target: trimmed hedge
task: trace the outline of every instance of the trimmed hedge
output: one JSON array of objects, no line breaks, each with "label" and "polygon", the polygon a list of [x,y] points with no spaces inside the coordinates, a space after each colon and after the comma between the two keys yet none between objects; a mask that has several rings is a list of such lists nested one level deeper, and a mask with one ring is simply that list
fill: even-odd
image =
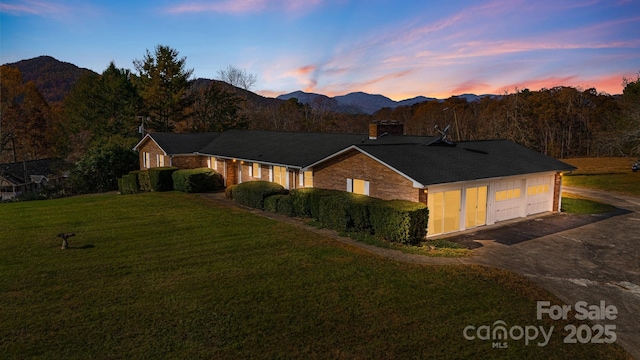
[{"label": "trimmed hedge", "polygon": [[341,191],[312,188],[305,188],[301,189],[290,190],[290,195],[292,199],[293,212],[294,216],[303,217],[310,217],[319,220],[320,199],[324,197],[345,193]]},{"label": "trimmed hedge", "polygon": [[139,190],[142,192],[150,192],[152,189],[148,170],[138,170],[130,173],[135,173],[137,176],[138,180]]},{"label": "trimmed hedge", "polygon": [[151,187],[152,191],[169,191],[173,190],[173,183],[172,174],[179,169],[175,167],[156,167],[148,169],[148,173]]},{"label": "trimmed hedge", "polygon": [[349,193],[343,192],[343,193],[326,196],[319,198],[319,215],[318,220],[327,227],[339,231],[345,231],[349,229],[352,223],[349,211],[351,199]]},{"label": "trimmed hedge", "polygon": [[263,210],[264,208],[264,202],[266,198],[272,195],[285,194],[288,192],[280,185],[272,182],[264,181],[249,181],[234,186],[232,192],[232,197],[235,202],[242,205]]},{"label": "trimmed hedge", "polygon": [[401,200],[393,200],[389,201],[373,201],[368,208],[370,215],[369,217],[373,231],[377,235],[381,236],[390,241],[406,244],[415,244],[423,240],[426,235],[428,220],[428,208],[424,204]]},{"label": "trimmed hedge", "polygon": [[130,174],[124,175],[118,179],[118,188],[120,193],[124,195],[125,194],[133,194],[138,193],[138,183],[137,176],[134,174],[128,173]]},{"label": "trimmed hedge", "polygon": [[293,207],[293,201],[290,195],[280,195],[282,196],[277,203],[277,213],[290,217],[294,216]]},{"label": "trimmed hedge", "polygon": [[195,169],[178,170],[172,173],[172,177],[174,189],[180,191],[190,193],[198,193],[217,190],[222,188],[223,180],[222,175],[209,168],[199,168]]},{"label": "trimmed hedge", "polygon": [[277,212],[277,205],[281,198],[282,198],[288,195],[280,194],[278,195],[274,195],[267,197],[264,201],[264,211],[275,213]]}]

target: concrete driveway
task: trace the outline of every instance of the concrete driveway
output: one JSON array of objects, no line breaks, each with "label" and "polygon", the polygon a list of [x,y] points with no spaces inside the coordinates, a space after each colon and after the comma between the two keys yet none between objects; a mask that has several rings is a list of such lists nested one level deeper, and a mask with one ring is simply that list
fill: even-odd
[{"label": "concrete driveway", "polygon": [[[587,218],[583,216],[563,215],[548,216],[528,221],[529,225],[523,224],[484,230],[459,236],[457,240],[466,241],[473,240],[482,245],[474,250],[474,256],[461,262],[471,264],[478,264],[502,268],[519,273],[538,283],[558,297],[573,309],[576,302],[585,301],[591,305],[599,305],[602,300],[617,307],[618,313],[617,319],[598,322],[616,325],[617,342],[636,358],[640,360],[640,198],[598,191],[564,187],[564,191],[581,195],[624,209],[613,216]],[[577,222],[571,226],[566,226],[568,220]],[[504,239],[516,239],[511,242]]]}]

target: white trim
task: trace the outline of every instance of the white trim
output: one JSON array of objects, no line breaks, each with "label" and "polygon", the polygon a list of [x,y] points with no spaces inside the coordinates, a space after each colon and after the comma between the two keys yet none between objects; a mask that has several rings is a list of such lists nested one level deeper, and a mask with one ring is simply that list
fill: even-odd
[{"label": "white trim", "polygon": [[151,136],[151,134],[146,134],[145,137],[138,142],[133,148],[133,150],[139,151],[139,149],[138,147],[148,138],[152,140],[156,145],[163,153],[165,156],[169,156],[169,155]]}]

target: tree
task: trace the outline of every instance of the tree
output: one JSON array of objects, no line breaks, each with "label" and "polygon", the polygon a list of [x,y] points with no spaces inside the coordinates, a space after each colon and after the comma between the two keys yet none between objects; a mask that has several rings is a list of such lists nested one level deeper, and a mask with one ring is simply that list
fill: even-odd
[{"label": "tree", "polygon": [[186,110],[191,102],[186,92],[190,86],[193,69],[185,69],[186,57],[179,58],[177,50],[167,46],[157,45],[154,54],[147,50],[143,60],[134,60],[133,64],[138,73],[134,76],[135,83],[141,94],[147,114],[151,117],[148,126],[157,131],[172,131],[176,123],[186,117]]},{"label": "tree", "polygon": [[137,127],[136,116],[141,105],[141,100],[132,82],[130,70],[124,69],[118,69],[112,61],[101,75],[89,74],[82,77],[78,83],[71,91],[65,100],[65,115],[67,119],[67,125],[74,131],[81,129],[90,129],[96,137],[101,137],[119,134],[125,136],[135,136]]},{"label": "tree", "polygon": [[194,90],[194,100],[191,115],[191,123],[188,129],[193,132],[218,132],[236,128],[247,128],[248,124],[247,117],[240,113],[240,99],[235,95],[226,91],[218,84],[212,82],[209,84]]},{"label": "tree", "polygon": [[139,164],[139,159],[137,153],[131,150],[135,142],[130,139],[126,139],[120,136],[114,136],[104,143],[94,144],[82,157],[76,164],[71,174],[71,177],[74,188],[74,192],[79,193],[103,192],[117,189],[117,178],[121,177],[129,172],[138,168]]},{"label": "tree", "polygon": [[49,146],[47,142],[47,134],[49,129],[51,113],[48,104],[32,81],[23,84],[22,73],[16,68],[1,66],[0,74],[0,157],[4,150],[11,150],[11,161],[38,159],[48,155]]},{"label": "tree", "polygon": [[640,156],[640,72],[638,72],[636,79],[623,78],[623,85],[624,87],[621,101],[625,122],[622,129],[621,138],[628,152],[636,156]]},{"label": "tree", "polygon": [[240,88],[246,91],[249,91],[257,81],[257,77],[255,74],[247,73],[244,69],[240,69],[233,66],[229,64],[226,69],[220,70],[218,72],[218,80],[223,81],[237,88]]}]

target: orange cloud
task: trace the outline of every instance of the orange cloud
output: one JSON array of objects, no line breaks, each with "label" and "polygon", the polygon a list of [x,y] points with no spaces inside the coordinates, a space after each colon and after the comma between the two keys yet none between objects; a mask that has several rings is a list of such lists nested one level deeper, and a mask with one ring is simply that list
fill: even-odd
[{"label": "orange cloud", "polygon": [[306,75],[316,70],[318,68],[314,65],[309,65],[298,68],[291,73],[298,75]]},{"label": "orange cloud", "polygon": [[549,77],[541,79],[530,79],[511,84],[507,86],[499,88],[493,90],[492,93],[497,94],[504,92],[504,91],[511,92],[517,89],[522,89],[527,88],[533,91],[539,90],[543,88],[550,88],[558,86],[568,86],[585,89],[594,88],[599,92],[603,92],[611,94],[621,94],[623,89],[622,82],[624,76],[630,77],[628,74],[611,74],[598,77],[585,79],[577,76],[553,77]]}]

